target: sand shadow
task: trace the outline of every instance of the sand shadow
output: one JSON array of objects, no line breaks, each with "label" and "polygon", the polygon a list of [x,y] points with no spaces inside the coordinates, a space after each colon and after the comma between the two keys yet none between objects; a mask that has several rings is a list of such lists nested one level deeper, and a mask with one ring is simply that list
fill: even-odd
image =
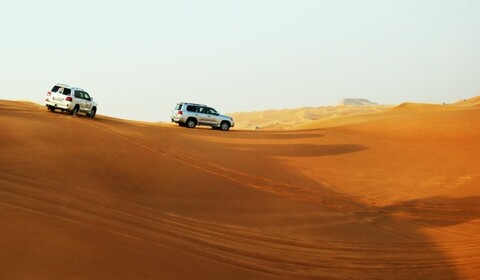
[{"label": "sand shadow", "polygon": [[[328,203],[323,200],[308,199],[304,201],[320,206],[319,211],[325,207],[338,211],[345,215],[355,215],[355,221],[340,223],[330,229],[319,220],[317,225],[311,225],[318,228],[318,232],[331,231],[334,236],[337,232],[340,239],[345,235],[344,251],[339,249],[337,258],[348,258],[358,269],[352,269],[352,278],[359,279],[461,279],[454,261],[446,254],[444,244],[436,244],[424,232],[425,228],[437,228],[465,223],[480,218],[480,197],[451,198],[435,197],[407,201],[383,207],[365,203],[343,193],[332,194],[332,185],[327,188],[320,183],[308,178],[303,174],[282,164],[276,157],[317,157],[339,155],[360,152],[370,149],[368,147],[354,144],[332,145],[298,144],[219,144],[216,148],[227,151],[233,149],[240,151],[244,157],[256,158],[260,162],[268,164],[267,170],[275,170],[294,181],[303,182],[301,187],[309,188],[316,191],[311,193],[312,197],[323,191],[328,197]],[[379,240],[363,241],[369,240],[368,236],[381,236]],[[301,201],[302,197],[291,195]],[[351,279],[340,276],[339,279]],[[282,189],[285,193],[290,190]]]},{"label": "sand shadow", "polygon": [[286,132],[280,131],[251,131],[233,130],[229,132],[232,138],[253,139],[302,139],[317,138],[325,136],[319,132],[324,131],[321,129],[315,131],[315,133],[306,133],[303,131],[290,131]]},{"label": "sand shadow", "polygon": [[171,128],[177,129],[175,133],[186,134],[197,133],[204,136],[208,136],[217,138],[238,139],[272,140],[297,139],[302,139],[317,138],[325,136],[321,133],[324,129],[318,129],[309,133],[305,133],[305,131],[257,131],[239,130],[233,129],[227,132],[212,129],[208,127],[202,126],[197,127],[193,129],[182,127],[175,127],[175,126]]},{"label": "sand shadow", "polygon": [[445,227],[467,222],[480,218],[480,196],[453,198],[442,197],[436,196],[437,197],[432,197],[407,201],[384,207],[379,210],[385,214],[400,215],[406,219],[412,220],[433,227]]},{"label": "sand shadow", "polygon": [[338,155],[362,151],[367,149],[367,147],[360,145],[349,144],[337,145],[325,145],[303,144],[250,144],[252,145],[245,144],[243,145],[238,145],[234,148],[244,151],[248,151],[256,155],[271,156],[305,157],[327,156],[334,155]]}]

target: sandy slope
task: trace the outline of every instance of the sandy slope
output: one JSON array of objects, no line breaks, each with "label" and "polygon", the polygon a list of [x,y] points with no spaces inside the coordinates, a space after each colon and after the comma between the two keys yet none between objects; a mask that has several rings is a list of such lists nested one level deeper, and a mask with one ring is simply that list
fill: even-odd
[{"label": "sandy slope", "polygon": [[94,120],[47,112],[43,107],[23,102],[0,101],[0,278],[5,279],[480,279],[480,128],[480,109],[476,101],[448,106],[406,104],[378,113],[333,119],[326,125],[311,123],[301,130],[287,131],[231,131],[227,133],[206,129],[188,129],[164,125],[124,121],[100,116]]}]

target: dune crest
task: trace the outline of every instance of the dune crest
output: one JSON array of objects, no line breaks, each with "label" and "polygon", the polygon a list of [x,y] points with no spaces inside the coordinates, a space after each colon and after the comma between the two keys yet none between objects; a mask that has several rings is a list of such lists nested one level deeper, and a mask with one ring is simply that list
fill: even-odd
[{"label": "dune crest", "polygon": [[316,121],[321,121],[334,118],[353,116],[365,114],[369,114],[383,111],[392,107],[387,105],[377,105],[373,103],[369,105],[365,103],[360,105],[361,101],[354,101],[359,104],[354,104],[351,102],[345,102],[336,106],[310,107],[306,107],[293,109],[273,110],[267,110],[251,112],[243,112],[230,114],[236,121],[236,127],[241,129],[256,130],[260,129],[265,130],[280,130],[297,129]]},{"label": "dune crest", "polygon": [[460,100],[453,104],[455,105],[461,106],[474,107],[480,107],[480,96],[478,96],[468,99]]}]

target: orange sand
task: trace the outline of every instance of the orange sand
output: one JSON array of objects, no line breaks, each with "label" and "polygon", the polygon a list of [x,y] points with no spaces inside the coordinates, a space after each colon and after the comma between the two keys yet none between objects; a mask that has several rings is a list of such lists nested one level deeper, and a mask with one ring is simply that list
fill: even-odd
[{"label": "orange sand", "polygon": [[480,279],[480,98],[475,98],[450,105],[406,104],[369,114],[349,115],[304,123],[298,130],[280,131],[219,131],[199,128],[191,130],[170,125],[126,121],[100,116],[92,120],[82,116],[74,117],[59,113],[51,113],[41,106],[25,102],[0,101],[0,279]]}]

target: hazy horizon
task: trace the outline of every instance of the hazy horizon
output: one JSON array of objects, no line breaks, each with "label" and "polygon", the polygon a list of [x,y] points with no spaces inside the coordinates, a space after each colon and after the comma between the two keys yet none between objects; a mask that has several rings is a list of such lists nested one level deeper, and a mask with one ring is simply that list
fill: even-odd
[{"label": "hazy horizon", "polygon": [[405,101],[433,103],[453,102],[480,94],[480,80],[478,76],[480,65],[480,1],[312,1],[100,1],[71,2],[49,0],[40,2],[20,1],[4,3],[0,12],[0,22],[2,27],[0,99],[25,100],[42,103],[46,93],[56,82],[84,88],[99,102],[99,114],[144,121],[166,121],[175,103],[182,101],[208,104],[223,113],[272,109],[336,105],[342,98],[364,98],[379,104],[398,104]]}]

